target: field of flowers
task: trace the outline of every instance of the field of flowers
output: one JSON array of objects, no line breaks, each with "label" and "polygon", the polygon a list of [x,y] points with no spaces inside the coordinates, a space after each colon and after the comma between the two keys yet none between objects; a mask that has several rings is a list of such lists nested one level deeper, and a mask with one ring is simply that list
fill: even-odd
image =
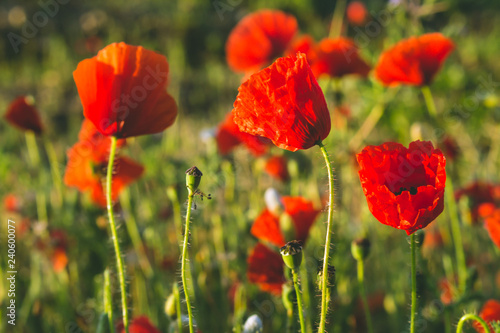
[{"label": "field of flowers", "polygon": [[38,2],[6,0],[0,4],[0,219],[0,332],[38,333],[279,332],[398,332],[500,332],[500,42],[500,2],[459,0],[334,1],[152,0],[147,2],[43,0]]}]

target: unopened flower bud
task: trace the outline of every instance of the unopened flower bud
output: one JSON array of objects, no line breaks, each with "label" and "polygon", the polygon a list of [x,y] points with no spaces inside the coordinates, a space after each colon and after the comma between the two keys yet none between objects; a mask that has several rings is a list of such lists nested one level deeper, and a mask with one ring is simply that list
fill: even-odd
[{"label": "unopened flower bud", "polygon": [[171,320],[175,320],[177,317],[177,313],[175,301],[175,296],[176,295],[172,294],[167,298],[167,300],[165,303],[165,312],[167,315]]},{"label": "unopened flower bud", "polygon": [[284,263],[291,269],[295,269],[299,268],[302,261],[302,242],[294,240],[289,242],[283,246],[280,250]]},{"label": "unopened flower bud", "polygon": [[369,240],[366,238],[359,238],[361,239],[354,240],[351,244],[351,251],[352,255],[357,261],[364,260],[366,259],[369,254],[371,245]]},{"label": "unopened flower bud", "polygon": [[243,327],[243,333],[262,333],[263,331],[263,324],[261,319],[258,315],[254,314],[247,319]]},{"label": "unopened flower bud", "polygon": [[[328,287],[330,287],[334,285],[335,281],[335,267],[331,265],[328,265],[327,271],[327,275]],[[317,284],[319,289],[322,290],[323,280],[323,264],[321,261],[318,267]]]},{"label": "unopened flower bud", "polygon": [[186,186],[191,192],[195,192],[197,190],[201,180],[202,175],[203,175],[201,171],[195,166],[193,166],[186,171]]},{"label": "unopened flower bud", "polygon": [[292,240],[296,238],[296,232],[295,225],[292,218],[288,213],[285,212],[280,215],[279,222],[279,224],[282,235],[283,235],[285,240]]},{"label": "unopened flower bud", "polygon": [[265,201],[267,209],[274,215],[279,217],[284,210],[284,205],[283,205],[281,196],[277,190],[273,188],[268,188],[265,193],[264,196]]}]

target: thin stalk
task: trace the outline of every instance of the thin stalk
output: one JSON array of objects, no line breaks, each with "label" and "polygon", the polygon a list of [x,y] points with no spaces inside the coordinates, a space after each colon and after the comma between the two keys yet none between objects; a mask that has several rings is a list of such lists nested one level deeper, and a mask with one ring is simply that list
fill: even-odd
[{"label": "thin stalk", "polygon": [[463,328],[464,323],[469,320],[474,320],[480,323],[485,333],[486,332],[492,332],[489,328],[487,323],[480,317],[474,314],[473,314],[468,313],[461,317],[457,325],[457,328],[456,333],[461,333]]},{"label": "thin stalk", "polygon": [[177,283],[174,283],[173,288],[173,292],[176,306],[177,318],[178,331],[181,332],[182,332],[182,322],[181,307],[180,294],[179,289]]},{"label": "thin stalk", "polygon": [[194,192],[188,187],[188,201],[186,217],[186,223],[181,261],[181,274],[183,286],[186,302],[188,312],[189,322],[189,327],[190,333],[194,333],[193,324],[193,318],[188,289],[186,275],[186,270],[187,250],[189,239],[189,235],[190,219],[193,201],[194,196]]},{"label": "thin stalk", "polygon": [[306,330],[307,333],[312,333],[312,324],[310,319],[311,315],[311,313],[310,309],[312,309],[311,299],[309,285],[309,278],[308,274],[307,265],[304,264],[300,266],[300,271],[302,282],[303,289],[302,287],[302,289],[304,305],[305,310]]},{"label": "thin stalk", "polygon": [[107,315],[109,324],[109,327],[110,333],[115,333],[114,321],[113,317],[112,300],[111,288],[110,279],[110,274],[109,269],[106,269],[104,273],[104,310]]},{"label": "thin stalk", "polygon": [[57,195],[57,206],[60,207],[63,201],[62,188],[62,179],[57,158],[57,155],[53,145],[47,138],[44,141],[45,148],[49,161],[52,176]]},{"label": "thin stalk", "polygon": [[430,89],[429,86],[424,86],[420,88],[422,89],[421,90],[429,113],[432,118],[436,118],[437,116],[437,112],[433,97]]},{"label": "thin stalk", "polygon": [[357,261],[357,275],[358,283],[363,304],[368,331],[369,333],[373,333],[373,328],[371,319],[371,315],[369,309],[367,299],[364,283],[364,260],[362,259]]},{"label": "thin stalk", "polygon": [[106,184],[106,194],[108,215],[112,237],[116,258],[116,262],[121,294],[122,311],[124,328],[126,333],[129,333],[129,327],[128,312],[125,279],[125,273],[123,261],[121,254],[114,214],[113,210],[112,193],[112,184],[113,166],[116,152],[117,142],[117,138],[111,135],[111,145],[107,171]]},{"label": "thin stalk", "polygon": [[333,207],[334,203],[334,182],[333,171],[329,156],[323,143],[320,141],[318,144],[320,148],[324,158],[326,165],[328,173],[329,181],[329,192],[328,215],[326,236],[324,258],[323,257],[322,288],[321,311],[318,333],[322,333],[325,332],[326,321],[326,317],[328,310],[327,289],[330,288],[328,280],[328,272],[329,256],[330,246],[332,231]]},{"label": "thin stalk", "polygon": [[342,30],[343,19],[346,5],[346,0],[337,0],[331,23],[329,35],[329,38],[336,38],[340,37]]},{"label": "thin stalk", "polygon": [[305,333],[305,325],[303,308],[303,304],[302,297],[298,281],[298,274],[296,269],[293,269],[292,272],[294,285],[296,293],[297,299],[297,304],[298,308],[301,333]]},{"label": "thin stalk", "polygon": [[446,205],[448,212],[451,224],[451,228],[453,239],[457,264],[458,278],[459,286],[458,290],[460,295],[465,291],[465,288],[467,276],[467,267],[463,245],[461,229],[460,223],[457,211],[457,207],[454,195],[453,183],[449,178],[446,184],[446,188],[445,195]]},{"label": "thin stalk", "polygon": [[415,322],[417,303],[416,279],[416,252],[415,235],[414,233],[410,235],[411,251],[411,279],[412,287],[411,298],[412,296],[411,305],[411,316],[410,333],[415,333]]},{"label": "thin stalk", "polygon": [[34,167],[38,167],[40,163],[40,156],[36,140],[35,134],[33,131],[27,130],[29,131],[25,131],[25,135],[28,152],[29,157],[32,165]]}]

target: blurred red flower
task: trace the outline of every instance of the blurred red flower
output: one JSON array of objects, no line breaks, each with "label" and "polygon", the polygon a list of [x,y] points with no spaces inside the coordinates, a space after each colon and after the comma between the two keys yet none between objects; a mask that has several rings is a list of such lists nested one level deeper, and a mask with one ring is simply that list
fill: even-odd
[{"label": "blurred red flower", "polygon": [[[440,297],[441,301],[444,305],[448,305],[452,303],[455,299],[456,295],[456,291],[455,291],[453,286],[447,278],[443,278],[439,281],[438,285],[438,289],[439,288],[441,292]],[[455,279],[454,283],[456,284],[456,277],[453,279]]]},{"label": "blurred red flower", "polygon": [[301,197],[292,197],[286,196],[281,198],[284,208],[284,213],[291,217],[294,228],[294,235],[287,235],[280,229],[280,217],[273,214],[269,209],[265,209],[256,219],[251,229],[251,234],[260,240],[267,241],[278,247],[282,247],[287,242],[293,240],[300,240],[305,244],[309,234],[309,231],[320,211],[313,208],[313,203]]},{"label": "blurred red flower", "polygon": [[[160,332],[149,320],[146,316],[141,316],[136,318],[130,323],[129,328],[129,333],[160,333]],[[125,333],[125,328],[124,330],[123,322],[119,321],[121,322],[117,324],[117,331],[121,333]]]},{"label": "blurred red flower", "polygon": [[477,181],[470,184],[463,188],[459,189],[455,191],[455,195],[456,201],[465,196],[469,199],[469,206],[471,213],[471,218],[473,223],[475,224],[479,223],[480,214],[479,210],[482,204],[489,203],[494,204],[500,204],[500,185],[496,185],[482,181]]},{"label": "blurred red flower", "polygon": [[74,78],[82,103],[85,117],[92,122],[103,135],[112,135],[118,138],[123,138],[161,132],[174,123],[177,113],[177,107],[175,101],[166,91],[169,66],[165,57],[140,46],[133,46],[122,43],[113,43],[98,52],[97,56],[81,61],[73,73]]},{"label": "blurred red flower", "polygon": [[316,58],[316,44],[313,38],[309,35],[305,34],[300,36],[292,41],[285,53],[286,56],[295,56],[299,52],[305,54],[310,67]]},{"label": "blurred red flower", "polygon": [[331,125],[330,116],[324,96],[308,64],[304,54],[299,53],[295,56],[281,57],[270,66],[251,76],[249,80],[242,84],[239,88],[239,93],[234,104],[234,121],[239,127],[241,131],[251,134],[269,138],[278,147],[292,151],[300,149],[308,149],[327,137],[330,131]]},{"label": "blurred red flower", "polygon": [[350,24],[354,26],[360,26],[364,24],[367,18],[368,14],[367,10],[363,2],[359,1],[351,1],[347,7],[346,12],[347,19]]},{"label": "blurred red flower", "polygon": [[11,193],[10,193],[3,197],[3,203],[4,207],[7,212],[16,212],[20,210],[21,204],[20,199],[15,195]]},{"label": "blurred red flower", "polygon": [[322,75],[339,78],[345,75],[356,74],[366,78],[370,70],[370,66],[361,58],[358,52],[358,49],[353,40],[346,38],[340,37],[335,39],[327,38],[323,39],[318,45],[316,51],[316,57],[314,63],[310,66],[316,78]]},{"label": "blurred red flower", "polygon": [[[90,121],[84,120],[79,136],[80,140],[67,151],[68,161],[64,178],[65,185],[77,187],[82,192],[89,191],[94,202],[102,207],[106,207],[106,198],[102,182],[107,166],[111,139],[98,132]],[[123,188],[140,177],[145,169],[142,166],[132,160],[125,157],[117,157],[115,161],[115,166],[116,170],[113,175],[112,188],[112,199],[115,200]],[[117,140],[117,147],[125,145],[125,140]]]},{"label": "blurred red flower", "polygon": [[259,156],[265,153],[271,143],[269,139],[242,132],[234,122],[234,116],[232,112],[229,112],[224,121],[219,126],[216,135],[216,139],[219,152],[223,155],[227,154],[240,144],[244,143],[249,150],[256,156]]},{"label": "blurred red flower", "polygon": [[[500,208],[496,208],[487,215],[485,213],[485,227],[490,237],[499,249],[500,247]],[[482,205],[486,205],[488,204],[484,204]]]},{"label": "blurred red flower", "polygon": [[283,182],[289,181],[290,177],[287,165],[287,159],[283,156],[271,156],[266,162],[265,167],[265,171],[271,176]]},{"label": "blurred red flower", "polygon": [[[491,326],[491,322],[496,321],[500,321],[500,302],[491,298],[490,300],[486,301],[481,310],[479,314],[480,317],[487,322],[491,332],[495,332]],[[482,333],[486,333],[480,324],[475,321],[473,325],[477,332]]]},{"label": "blurred red flower", "polygon": [[248,258],[248,262],[247,276],[249,281],[258,285],[261,290],[272,293],[276,295],[281,295],[282,286],[285,281],[283,264],[284,265],[281,255],[262,244],[258,243],[254,248]]},{"label": "blurred red flower", "polygon": [[389,142],[378,146],[368,146],[356,156],[360,167],[359,175],[362,187],[367,200],[370,211],[379,222],[405,231],[409,235],[431,223],[444,209],[444,192],[446,177],[445,165],[447,160],[439,149],[434,149],[431,142],[423,141],[414,141],[407,148],[398,143]]},{"label": "blurred red flower", "polygon": [[422,245],[423,249],[431,251],[442,246],[443,244],[443,237],[440,231],[436,228],[428,230],[425,233],[424,241]]},{"label": "blurred red flower", "polygon": [[411,37],[398,43],[391,48],[383,52],[375,69],[375,75],[385,86],[394,86],[400,84],[404,84],[420,86],[429,85],[447,57],[454,48],[454,44],[451,40],[439,33],[430,33],[415,37]]},{"label": "blurred red flower", "polygon": [[231,32],[226,43],[226,56],[228,64],[233,71],[238,72],[254,72],[269,64],[277,57],[281,56],[298,30],[298,25],[295,17],[278,10],[261,10],[244,17]]},{"label": "blurred red flower", "polygon": [[29,130],[33,132],[38,135],[42,134],[43,130],[43,125],[42,125],[38,110],[34,106],[34,100],[32,97],[24,96],[20,96],[11,102],[5,115],[4,116],[7,121],[14,126],[22,130]]}]

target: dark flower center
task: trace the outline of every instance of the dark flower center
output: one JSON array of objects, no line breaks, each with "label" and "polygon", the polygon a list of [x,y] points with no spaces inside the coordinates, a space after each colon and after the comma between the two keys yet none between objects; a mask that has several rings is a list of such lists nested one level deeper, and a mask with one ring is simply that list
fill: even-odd
[{"label": "dark flower center", "polygon": [[403,191],[409,191],[410,194],[413,195],[417,194],[417,187],[412,186],[409,190],[408,189],[404,187],[400,187],[400,189],[399,191],[394,193],[396,196],[400,195]]}]

